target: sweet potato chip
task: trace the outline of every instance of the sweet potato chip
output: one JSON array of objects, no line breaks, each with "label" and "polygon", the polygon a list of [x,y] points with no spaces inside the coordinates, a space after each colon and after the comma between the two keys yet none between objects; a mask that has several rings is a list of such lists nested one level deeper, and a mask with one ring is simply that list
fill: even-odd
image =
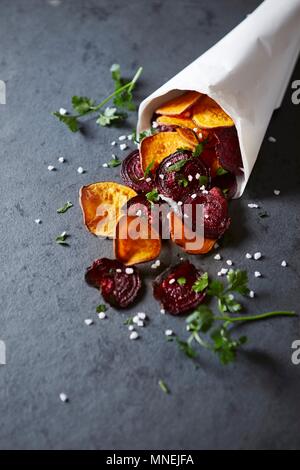
[{"label": "sweet potato chip", "polygon": [[87,186],[83,186],[80,190],[79,196],[79,200],[83,215],[84,223],[88,230],[97,236],[110,237],[114,236],[116,224],[121,216],[121,208],[128,200],[137,194],[134,190],[126,186],[113,182],[98,182]]},{"label": "sweet potato chip", "polygon": [[161,248],[161,241],[159,235],[154,230],[148,222],[147,218],[123,215],[120,219],[117,225],[114,241],[114,247],[115,257],[126,265],[131,265],[146,262],[154,259],[160,254]]},{"label": "sweet potato chip", "polygon": [[201,93],[194,91],[189,91],[175,98],[168,101],[161,106],[156,110],[156,113],[171,116],[176,116],[188,110],[191,106],[195,104],[200,97]]},{"label": "sweet potato chip", "polygon": [[195,124],[199,127],[207,128],[226,127],[234,126],[234,122],[218,104],[214,100],[207,96],[203,96],[193,107],[193,113],[192,118]]},{"label": "sweet potato chip", "polygon": [[196,147],[199,142],[193,130],[185,128],[178,127],[176,130],[176,131],[180,137],[188,143],[186,144],[192,145],[190,146]]},{"label": "sweet potato chip", "polygon": [[142,167],[144,171],[151,165],[151,171],[154,171],[162,160],[171,154],[177,151],[178,148],[184,147],[193,150],[195,146],[191,145],[176,132],[162,132],[146,137],[141,141],[140,151]]},{"label": "sweet potato chip", "polygon": [[169,219],[170,223],[170,229],[171,239],[178,245],[183,248],[186,253],[193,254],[205,254],[212,250],[216,241],[215,239],[210,239],[201,237],[196,234],[192,232],[190,228],[183,224],[182,219],[172,212]]},{"label": "sweet potato chip", "polygon": [[163,116],[159,116],[156,120],[157,123],[166,125],[171,125],[183,127],[193,129],[195,128],[195,124],[192,119],[182,116],[171,116],[161,115]]}]

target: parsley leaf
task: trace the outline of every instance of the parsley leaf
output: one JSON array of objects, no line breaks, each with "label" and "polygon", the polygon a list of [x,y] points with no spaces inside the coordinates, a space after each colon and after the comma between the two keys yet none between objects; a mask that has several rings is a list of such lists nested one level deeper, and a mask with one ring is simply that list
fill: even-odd
[{"label": "parsley leaf", "polygon": [[188,342],[180,340],[181,339],[176,338],[177,344],[180,346],[178,347],[183,351],[186,356],[192,359],[193,359],[197,356],[197,352],[196,351]]},{"label": "parsley leaf", "polygon": [[129,317],[122,323],[125,325],[130,326],[128,325],[133,325],[133,317]]},{"label": "parsley leaf", "polygon": [[228,172],[228,171],[221,167],[218,167],[216,173],[217,176],[221,176],[227,174]]},{"label": "parsley leaf", "polygon": [[160,379],[158,382],[158,384],[161,389],[165,394],[169,394],[170,393],[169,389],[164,381]]},{"label": "parsley leaf", "polygon": [[248,281],[248,276],[246,271],[236,270],[234,270],[230,269],[227,275],[228,286],[227,290],[232,291],[239,293],[244,296],[249,294]]},{"label": "parsley leaf", "polygon": [[73,204],[69,201],[65,204],[63,205],[65,206],[60,207],[62,208],[57,209],[57,213],[65,213],[69,208],[73,207]]},{"label": "parsley leaf", "polygon": [[188,185],[188,180],[184,177],[183,176],[179,178],[178,181],[178,185],[184,187],[185,189]]},{"label": "parsley leaf", "polygon": [[159,194],[157,188],[154,188],[153,190],[147,193],[146,192],[146,196],[147,200],[151,202],[152,203],[157,202],[159,198]]},{"label": "parsley leaf", "polygon": [[100,113],[98,118],[96,121],[97,124],[104,127],[107,126],[111,125],[114,121],[119,121],[123,120],[128,116],[124,113],[117,112],[117,108],[107,107],[104,111],[103,113]]},{"label": "parsley leaf", "polygon": [[177,279],[177,283],[181,286],[182,286],[186,284],[186,278],[184,277],[180,277]]},{"label": "parsley leaf", "polygon": [[73,108],[79,115],[83,115],[93,109],[94,105],[94,101],[86,97],[77,96],[73,96],[72,99],[72,104]]},{"label": "parsley leaf", "polygon": [[77,132],[79,129],[79,124],[78,120],[76,116],[68,115],[63,115],[59,112],[55,112],[52,114],[56,117],[68,127],[71,132]]},{"label": "parsley leaf", "polygon": [[185,166],[188,161],[188,159],[182,159],[171,165],[167,168],[167,172],[170,172],[175,171],[175,172],[179,171]]},{"label": "parsley leaf", "polygon": [[65,240],[69,237],[68,236],[64,231],[62,234],[56,237],[56,243],[62,245],[69,246],[68,242]]},{"label": "parsley leaf", "polygon": [[104,304],[99,304],[96,308],[96,312],[99,313],[108,311],[107,310],[107,306]]},{"label": "parsley leaf", "polygon": [[208,182],[208,177],[205,175],[201,175],[199,179],[199,182],[200,186],[204,186],[202,185],[206,186]]},{"label": "parsley leaf", "polygon": [[109,168],[113,168],[118,166],[121,165],[122,161],[116,157],[117,158],[112,158],[107,164]]},{"label": "parsley leaf", "polygon": [[195,149],[192,154],[194,156],[192,157],[196,157],[200,156],[204,149],[204,143],[202,142],[198,144],[197,144],[195,148]]},{"label": "parsley leaf", "polygon": [[205,289],[207,288],[209,282],[208,278],[208,274],[209,273],[205,272],[198,278],[192,287],[192,289],[196,292],[201,292]]},{"label": "parsley leaf", "polygon": [[144,178],[147,178],[151,171],[153,167],[155,162],[154,159],[147,165],[147,166],[144,172]]}]

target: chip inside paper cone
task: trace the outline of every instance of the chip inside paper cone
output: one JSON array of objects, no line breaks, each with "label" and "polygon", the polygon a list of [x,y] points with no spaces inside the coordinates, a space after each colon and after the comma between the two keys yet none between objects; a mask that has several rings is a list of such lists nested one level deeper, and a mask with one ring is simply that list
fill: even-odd
[{"label": "chip inside paper cone", "polygon": [[191,254],[205,254],[211,251],[216,243],[216,239],[203,238],[203,237],[197,235],[197,233],[193,232],[187,225],[183,223],[182,218],[178,216],[172,212],[169,219],[170,225],[170,232],[172,241],[181,247],[182,247],[185,252]]},{"label": "chip inside paper cone", "polygon": [[121,215],[121,209],[128,200],[137,194],[134,190],[126,186],[113,182],[98,182],[87,186],[83,186],[80,190],[79,199],[83,215],[84,223],[88,230],[97,236],[110,237],[114,236],[116,225]]},{"label": "chip inside paper cone", "polygon": [[195,146],[190,144],[187,140],[182,137],[176,132],[161,132],[145,138],[141,141],[140,151],[142,167],[144,171],[150,166],[152,171],[154,171],[162,160],[182,147],[193,150]]},{"label": "chip inside paper cone", "polygon": [[182,116],[173,116],[161,115],[163,116],[159,116],[156,120],[157,123],[161,125],[168,125],[184,127],[188,128],[193,129],[195,128],[195,124],[192,119]]},{"label": "chip inside paper cone", "polygon": [[208,128],[223,127],[227,127],[234,126],[234,122],[227,114],[214,100],[207,96],[203,96],[193,107],[193,113],[192,118],[195,124],[199,127]]},{"label": "chip inside paper cone", "polygon": [[197,102],[201,95],[201,93],[194,91],[189,91],[175,98],[168,101],[157,109],[155,113],[171,116],[176,116],[183,113],[189,109],[193,105]]},{"label": "chip inside paper cone", "polygon": [[159,256],[161,249],[161,242],[159,237],[149,223],[146,218],[134,216],[126,216],[121,217],[117,225],[115,238],[114,241],[114,251],[117,259],[127,265],[131,265],[150,261]]},{"label": "chip inside paper cone", "polygon": [[176,130],[176,131],[180,137],[184,140],[191,146],[196,147],[199,142],[194,131],[190,129],[186,128],[178,127]]}]

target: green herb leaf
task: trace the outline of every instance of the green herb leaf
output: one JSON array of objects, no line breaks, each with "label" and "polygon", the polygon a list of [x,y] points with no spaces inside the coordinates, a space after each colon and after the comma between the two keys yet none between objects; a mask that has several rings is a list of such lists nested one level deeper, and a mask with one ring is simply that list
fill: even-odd
[{"label": "green herb leaf", "polygon": [[66,204],[63,205],[65,206],[60,207],[62,208],[57,209],[57,213],[63,213],[67,212],[68,209],[74,206],[73,205],[69,200]]},{"label": "green herb leaf", "polygon": [[66,241],[66,239],[70,236],[64,232],[60,235],[56,237],[56,243],[62,245],[69,246],[69,245]]},{"label": "green herb leaf", "polygon": [[76,116],[68,115],[63,115],[58,112],[51,113],[56,117],[68,127],[71,132],[77,132],[79,129],[79,123]]},{"label": "green herb leaf", "polygon": [[197,353],[196,351],[188,342],[180,340],[181,339],[176,338],[176,340],[178,344],[180,349],[188,358],[193,359],[197,357]]},{"label": "green herb leaf", "polygon": [[196,157],[200,156],[204,149],[204,143],[202,142],[197,145],[196,144],[195,150],[194,150],[192,155],[194,156],[192,157]]},{"label": "green herb leaf", "polygon": [[203,290],[207,288],[209,283],[208,278],[208,274],[209,273],[205,272],[198,278],[192,287],[192,289],[196,292],[203,292]]},{"label": "green herb leaf", "polygon": [[199,182],[200,186],[204,186],[202,185],[206,186],[208,183],[208,177],[204,175],[201,175],[199,179]]},{"label": "green herb leaf", "polygon": [[184,177],[183,176],[179,178],[178,181],[178,185],[184,187],[185,189],[188,185],[188,180]]},{"label": "green herb leaf", "polygon": [[213,296],[218,297],[222,294],[224,290],[224,286],[222,282],[221,281],[213,280],[209,283],[209,289],[208,287],[207,293],[209,296]]},{"label": "green herb leaf", "polygon": [[109,168],[113,168],[118,166],[121,165],[122,161],[116,157],[117,158],[112,158],[107,164]]},{"label": "green herb leaf", "polygon": [[262,211],[258,213],[258,214],[260,218],[264,218],[269,217],[269,215],[267,211]]},{"label": "green herb leaf", "polygon": [[216,170],[216,175],[219,176],[220,176],[224,175],[228,173],[228,171],[221,167],[218,167],[217,172]]},{"label": "green herb leaf", "polygon": [[167,172],[170,172],[175,171],[175,172],[179,171],[185,166],[188,161],[188,159],[182,159],[171,165],[167,168]]},{"label": "green herb leaf", "polygon": [[186,284],[186,278],[184,277],[180,277],[177,279],[177,283],[181,286],[182,286]]},{"label": "green herb leaf", "polygon": [[153,190],[147,193],[146,192],[146,196],[147,200],[153,203],[158,201],[159,197],[159,194],[157,189],[155,187]]},{"label": "green herb leaf", "polygon": [[151,127],[151,128],[141,132],[138,134],[136,130],[133,131],[133,141],[137,144],[139,144],[142,140],[144,138],[152,135],[156,133],[157,132],[156,129],[155,129]]},{"label": "green herb leaf", "polygon": [[246,271],[236,270],[234,270],[230,269],[227,275],[228,286],[227,290],[237,292],[244,296],[249,294],[248,281],[248,276]]},{"label": "green herb leaf", "polygon": [[122,323],[125,325],[130,326],[128,325],[133,325],[133,317],[129,317]]},{"label": "green herb leaf", "polygon": [[145,170],[144,173],[144,178],[147,178],[151,171],[155,162],[154,159],[148,164],[148,165]]},{"label": "green herb leaf", "polygon": [[118,108],[107,107],[104,111],[104,113],[100,113],[98,118],[96,121],[97,124],[101,126],[107,126],[111,125],[114,121],[120,121],[126,119],[127,115],[125,113],[121,113],[116,109]]},{"label": "green herb leaf", "polygon": [[113,64],[110,69],[113,81],[115,82],[115,88],[116,90],[120,88],[122,85],[121,75],[120,66],[119,64]]},{"label": "green herb leaf", "polygon": [[210,308],[206,305],[201,305],[197,307],[197,308],[192,314],[187,317],[186,321],[189,326],[189,330],[192,331],[197,332],[202,331],[200,332],[206,333],[211,327],[214,322],[214,316]]},{"label": "green herb leaf", "polygon": [[163,380],[160,379],[158,382],[158,384],[161,389],[165,394],[169,394],[170,393],[169,389]]},{"label": "green herb leaf", "polygon": [[93,109],[94,105],[94,101],[87,97],[79,96],[73,96],[72,99],[72,104],[73,108],[78,114],[83,115]]},{"label": "green herb leaf", "polygon": [[96,308],[96,312],[99,313],[108,311],[107,310],[107,306],[104,304],[99,304]]}]

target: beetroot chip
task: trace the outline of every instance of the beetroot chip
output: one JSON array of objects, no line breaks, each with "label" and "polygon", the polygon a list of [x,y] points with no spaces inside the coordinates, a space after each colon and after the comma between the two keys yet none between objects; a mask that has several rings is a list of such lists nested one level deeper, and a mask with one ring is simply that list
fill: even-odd
[{"label": "beetroot chip", "polygon": [[87,283],[92,286],[99,288],[105,301],[111,305],[118,308],[125,308],[133,303],[139,293],[141,286],[141,279],[137,268],[133,267],[128,268],[122,263],[116,260],[112,260],[107,258],[102,258],[94,261],[92,265],[87,270],[85,277]]},{"label": "beetroot chip", "polygon": [[183,150],[176,152],[170,155],[163,160],[158,167],[156,173],[156,185],[158,192],[177,201],[182,199],[185,195],[193,192],[199,189],[201,185],[209,186],[209,171],[200,158],[201,157],[193,157],[192,152]]},{"label": "beetroot chip", "polygon": [[157,232],[161,231],[160,230],[161,216],[160,209],[160,202],[151,202],[147,199],[145,195],[140,194],[128,200],[126,204],[122,207],[122,211],[126,214],[130,216],[146,217],[151,225],[155,225]]},{"label": "beetroot chip", "polygon": [[[153,188],[153,184],[151,180],[151,172],[145,179],[143,170],[141,165],[139,152],[138,150],[134,150],[123,160],[120,173],[121,177],[125,184],[133,189],[137,192],[149,192]],[[149,181],[145,181],[149,179]]]},{"label": "beetroot chip", "polygon": [[223,194],[227,199],[231,199],[235,196],[237,189],[237,183],[236,176],[231,173],[227,173],[222,175],[218,175],[212,179],[212,187],[217,187],[221,189],[223,193]]},{"label": "beetroot chip", "polygon": [[[188,217],[184,220],[192,229],[195,233],[197,228],[196,219],[196,208],[199,203],[203,205],[204,238],[217,239],[221,237],[228,228],[230,224],[230,219],[228,215],[228,204],[221,190],[215,187],[208,192],[204,191],[188,195],[183,200],[183,211]],[[191,208],[191,213],[187,210]],[[191,216],[192,220],[189,220]]]},{"label": "beetroot chip", "polygon": [[227,170],[236,175],[241,174],[241,169],[243,166],[242,158],[239,143],[237,132],[235,126],[231,127],[224,127],[216,128],[214,132],[217,140],[216,147],[215,146],[217,157],[222,167]]},{"label": "beetroot chip", "polygon": [[156,278],[153,283],[153,293],[156,300],[160,301],[164,309],[173,315],[179,315],[187,312],[194,308],[201,303],[202,303],[205,297],[205,292],[196,292],[193,290],[193,286],[197,280],[203,273],[188,261],[185,261],[167,269]]}]

